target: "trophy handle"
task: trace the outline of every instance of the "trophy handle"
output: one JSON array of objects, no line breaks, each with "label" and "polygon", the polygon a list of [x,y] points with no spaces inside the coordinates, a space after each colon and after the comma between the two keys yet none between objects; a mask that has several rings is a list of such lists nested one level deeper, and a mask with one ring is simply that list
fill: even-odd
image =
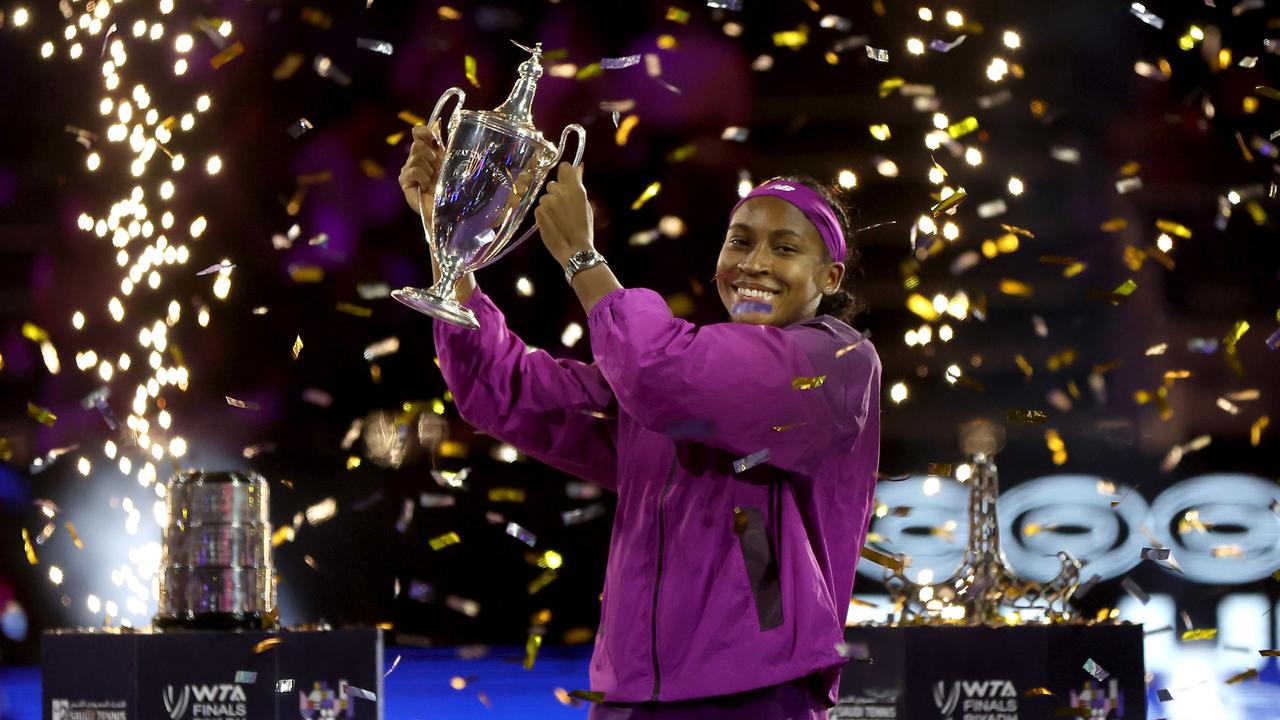
[{"label": "trophy handle", "polygon": [[[456,96],[458,101],[454,109],[453,116],[457,115],[465,102],[466,94],[461,88],[453,87],[443,93],[432,110],[426,125],[429,129],[439,118],[446,103],[452,98]],[[427,209],[424,202],[423,189],[418,186],[419,212],[420,218],[424,232],[424,237],[433,258],[438,256],[429,225],[427,219]],[[437,192],[439,189],[439,181],[437,181]],[[446,148],[448,143],[444,142]]]},{"label": "trophy handle", "polygon": [[[578,137],[579,141],[572,165],[576,167],[580,165],[585,149],[586,131],[581,125],[574,123],[568,125],[563,129],[561,139],[556,149],[556,153],[549,165],[553,167],[559,163],[563,156],[566,143],[570,132],[574,132]],[[537,229],[536,221],[527,231],[492,258],[475,269],[479,269],[489,265],[500,259],[520,245],[531,236]]]}]

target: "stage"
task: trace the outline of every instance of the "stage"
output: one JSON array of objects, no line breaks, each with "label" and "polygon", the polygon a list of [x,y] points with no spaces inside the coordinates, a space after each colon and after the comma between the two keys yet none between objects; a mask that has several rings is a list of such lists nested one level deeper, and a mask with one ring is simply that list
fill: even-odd
[{"label": "stage", "polygon": [[[533,671],[522,670],[523,647],[493,647],[485,658],[460,660],[458,648],[435,648],[389,647],[384,658],[387,668],[400,656],[400,663],[384,682],[385,720],[463,720],[499,717],[516,717],[528,720],[586,717],[586,705],[575,708],[563,705],[555,698],[555,688],[586,689],[590,647],[569,648],[543,647]],[[1280,717],[1280,668],[1273,659],[1261,666],[1259,679],[1226,686],[1217,675],[1205,674],[1206,686],[1179,696],[1171,703],[1159,703],[1153,688],[1147,693],[1149,719],[1190,720],[1211,717],[1221,720],[1269,720]],[[41,691],[39,667],[0,667],[0,720],[40,720]],[[1149,689],[1214,666],[1213,649],[1179,651],[1179,662],[1171,673],[1156,671]],[[449,682],[457,676],[469,680],[462,691],[453,690]],[[480,692],[486,693],[492,707],[487,707],[480,701]]]}]

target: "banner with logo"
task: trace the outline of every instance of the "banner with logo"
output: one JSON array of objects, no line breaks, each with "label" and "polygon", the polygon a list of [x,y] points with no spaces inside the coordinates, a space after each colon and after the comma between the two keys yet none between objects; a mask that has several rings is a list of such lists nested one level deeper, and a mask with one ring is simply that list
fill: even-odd
[{"label": "banner with logo", "polygon": [[995,628],[975,627],[847,627],[846,644],[851,661],[842,672],[839,705],[830,711],[830,720],[1044,720],[1065,718],[1146,720],[1142,626],[1128,624],[1089,626],[1062,625]]},{"label": "banner with logo", "polygon": [[119,634],[64,632],[45,633],[42,645],[43,720],[382,720],[383,636],[379,629],[349,629],[311,632],[179,632],[164,634]]}]

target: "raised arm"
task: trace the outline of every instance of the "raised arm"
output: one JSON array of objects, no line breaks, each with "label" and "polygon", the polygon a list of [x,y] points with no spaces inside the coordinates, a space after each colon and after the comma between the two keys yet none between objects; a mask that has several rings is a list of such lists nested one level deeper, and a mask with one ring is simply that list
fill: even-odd
[{"label": "raised arm", "polygon": [[597,363],[623,409],[650,430],[715,446],[742,458],[767,449],[768,464],[805,475],[812,474],[834,448],[852,448],[879,393],[880,363],[871,344],[846,326],[817,320],[784,328],[736,323],[697,326],[674,317],[659,294],[643,289],[622,289],[606,295],[590,312],[591,340]]},{"label": "raised arm", "polygon": [[507,328],[504,316],[482,291],[474,287],[464,304],[476,314],[481,329],[473,330],[435,321],[434,336],[442,372],[463,419],[475,427],[556,468],[616,491],[617,437],[616,403],[612,392],[597,367],[572,360],[558,360],[541,350],[530,352],[524,342]]}]

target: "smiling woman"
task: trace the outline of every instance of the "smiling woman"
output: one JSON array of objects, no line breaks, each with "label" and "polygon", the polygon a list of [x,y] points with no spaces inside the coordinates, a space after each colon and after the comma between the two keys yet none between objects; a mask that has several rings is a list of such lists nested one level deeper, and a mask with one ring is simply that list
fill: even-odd
[{"label": "smiling woman", "polygon": [[844,288],[851,269],[857,269],[857,249],[848,247],[846,240],[852,233],[846,209],[836,192],[805,176],[792,175],[775,178],[754,189],[735,206],[717,264],[716,276],[720,297],[734,321],[783,327],[819,315],[830,315],[848,324],[864,308],[863,304]]}]

